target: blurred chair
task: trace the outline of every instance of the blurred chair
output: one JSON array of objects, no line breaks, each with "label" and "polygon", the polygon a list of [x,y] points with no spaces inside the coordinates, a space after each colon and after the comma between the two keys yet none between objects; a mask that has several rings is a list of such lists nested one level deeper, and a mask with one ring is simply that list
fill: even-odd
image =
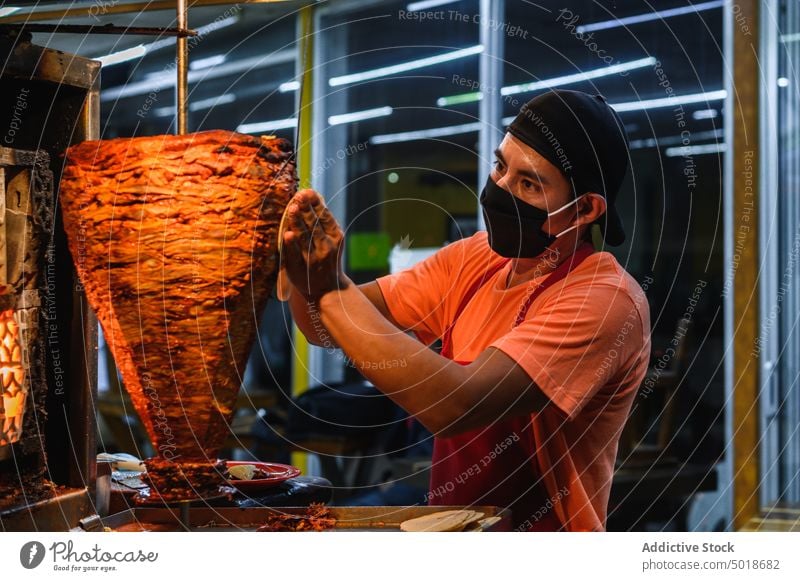
[{"label": "blurred chair", "polygon": [[685,530],[687,509],[690,505],[685,499],[699,492],[716,490],[717,472],[710,466],[680,462],[670,451],[676,431],[675,423],[678,388],[685,374],[687,359],[686,341],[689,334],[690,322],[681,318],[677,323],[671,344],[673,351],[653,352],[650,368],[638,392],[626,424],[621,435],[609,503],[607,530],[643,530],[650,523],[663,523],[657,526],[671,526],[678,530]]},{"label": "blurred chair", "polygon": [[627,466],[646,465],[656,462],[666,463],[676,461],[669,454],[668,449],[675,432],[674,419],[677,390],[686,368],[686,340],[692,322],[679,318],[675,330],[672,351],[654,352],[651,357],[650,368],[638,392],[620,439],[617,461],[618,465],[623,464]]}]

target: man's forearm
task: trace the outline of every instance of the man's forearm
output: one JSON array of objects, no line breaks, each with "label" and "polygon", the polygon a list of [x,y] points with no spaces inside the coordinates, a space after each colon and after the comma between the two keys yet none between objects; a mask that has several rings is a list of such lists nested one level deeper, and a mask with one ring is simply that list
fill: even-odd
[{"label": "man's forearm", "polygon": [[435,353],[391,324],[354,285],[343,290],[329,293],[320,299],[319,304],[322,322],[356,367],[363,375],[434,433],[450,431],[455,423],[468,416],[471,406],[475,403],[468,375],[463,367]]},{"label": "man's forearm", "polygon": [[315,303],[309,303],[300,293],[293,289],[289,300],[290,308],[294,322],[309,342],[314,345],[326,348],[336,348],[338,346],[330,333],[325,327],[321,320],[319,309]]}]

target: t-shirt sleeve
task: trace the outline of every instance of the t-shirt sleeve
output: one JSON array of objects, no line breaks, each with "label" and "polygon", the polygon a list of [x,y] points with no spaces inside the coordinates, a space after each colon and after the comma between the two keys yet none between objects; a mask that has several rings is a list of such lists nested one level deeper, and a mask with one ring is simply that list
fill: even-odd
[{"label": "t-shirt sleeve", "polygon": [[468,240],[463,240],[444,247],[431,256],[410,268],[395,274],[378,278],[377,282],[389,311],[395,321],[402,329],[414,331],[421,341],[430,343],[441,337],[447,324],[446,307],[453,285],[453,278],[465,259]]},{"label": "t-shirt sleeve", "polygon": [[517,362],[544,393],[568,418],[573,419],[600,389],[616,376],[621,366],[637,355],[643,343],[643,327],[639,312],[631,296],[621,288],[610,285],[596,285],[561,292],[514,329],[490,345],[502,351]]}]

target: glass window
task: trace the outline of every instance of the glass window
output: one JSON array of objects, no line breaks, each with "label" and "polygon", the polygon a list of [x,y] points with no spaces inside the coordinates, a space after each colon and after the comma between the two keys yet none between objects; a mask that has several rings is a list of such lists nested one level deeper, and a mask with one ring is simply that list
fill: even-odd
[{"label": "glass window", "polygon": [[767,348],[762,351],[765,387],[762,419],[765,431],[762,464],[768,497],[762,499],[765,503],[782,502],[800,503],[800,482],[797,477],[800,470],[800,436],[797,428],[800,423],[800,391],[797,386],[798,368],[800,360],[800,342],[797,331],[797,320],[800,309],[799,279],[797,263],[800,246],[800,204],[796,201],[800,184],[800,75],[797,68],[800,63],[800,6],[795,2],[781,0],[764,24],[765,28],[777,29],[772,38],[777,56],[776,78],[770,78],[765,93],[774,95],[775,109],[764,108],[765,122],[776,128],[777,164],[768,166],[768,171],[773,171],[777,193],[774,214],[769,215],[766,228],[778,236],[769,236],[776,252],[775,268],[765,259],[765,272],[769,274],[769,284],[762,287],[767,294],[762,313],[761,340]]},{"label": "glass window", "polygon": [[[329,14],[321,19],[319,39],[322,57],[318,137],[325,146],[316,160],[315,183],[348,226],[347,265],[355,280],[369,280],[389,271],[388,250],[396,244],[414,247],[440,247],[446,242],[474,233],[477,226],[477,102],[456,110],[438,108],[437,101],[458,78],[469,84],[477,80],[480,48],[478,26],[470,20],[477,10],[477,0],[464,0],[429,9],[417,10],[407,2],[384,2],[371,8]],[[469,16],[465,21],[455,20],[448,15],[455,12]]]}]

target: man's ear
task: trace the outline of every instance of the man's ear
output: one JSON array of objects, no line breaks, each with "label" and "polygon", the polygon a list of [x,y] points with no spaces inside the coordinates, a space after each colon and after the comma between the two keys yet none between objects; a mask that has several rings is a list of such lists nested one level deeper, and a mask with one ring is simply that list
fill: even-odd
[{"label": "man's ear", "polygon": [[587,192],[577,201],[578,209],[577,225],[591,224],[601,217],[606,211],[606,199],[601,195],[594,192]]}]

